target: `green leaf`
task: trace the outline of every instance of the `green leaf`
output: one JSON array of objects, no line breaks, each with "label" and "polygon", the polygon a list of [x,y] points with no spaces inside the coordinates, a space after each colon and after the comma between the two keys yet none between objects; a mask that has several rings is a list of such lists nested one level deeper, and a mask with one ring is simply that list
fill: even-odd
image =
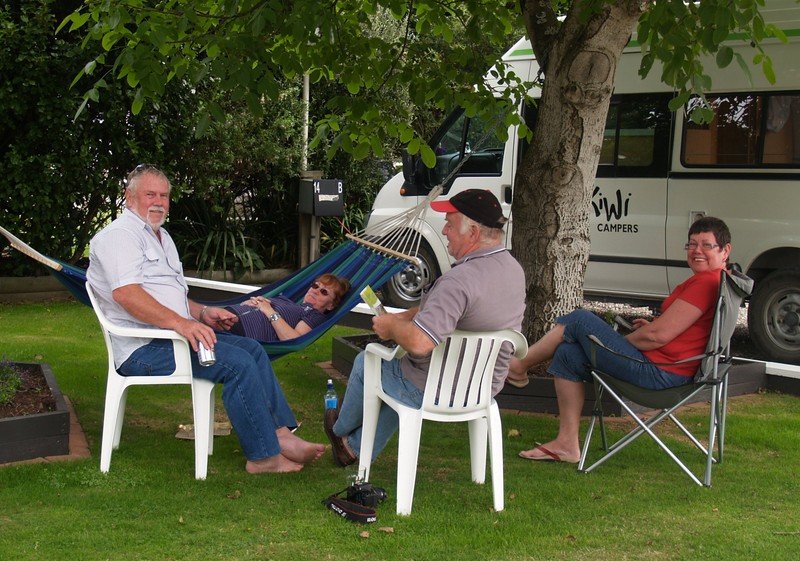
[{"label": "green leaf", "polygon": [[116,31],[110,31],[103,36],[101,43],[102,47],[108,52],[120,38],[120,34]]},{"label": "green leaf", "polygon": [[409,154],[413,156],[419,152],[420,148],[420,138],[413,138],[408,144],[406,149]]},{"label": "green leaf", "polygon": [[430,169],[434,168],[436,164],[436,156],[434,151],[430,147],[427,143],[423,143],[420,147],[420,150],[423,163]]},{"label": "green leaf", "polygon": [[668,108],[672,111],[676,111],[682,107],[688,100],[691,94],[687,91],[683,91],[677,96],[672,98],[668,103]]},{"label": "green leaf", "polygon": [[766,57],[762,65],[762,70],[766,78],[770,84],[774,84],[776,80],[776,76],[773,67],[771,58]]},{"label": "green leaf", "polygon": [[115,6],[109,11],[108,24],[112,29],[118,27],[120,23],[121,17],[121,12],[119,8]]},{"label": "green leaf", "polygon": [[82,69],[74,78],[69,86],[69,89],[72,89],[80,80],[84,75],[84,71]]},{"label": "green leaf", "polygon": [[720,68],[725,68],[732,62],[733,58],[733,49],[728,46],[722,46],[718,51],[716,56],[716,60],[717,64]]},{"label": "green leaf", "polygon": [[351,81],[346,84],[346,87],[349,93],[356,95],[360,90],[360,86],[358,82],[355,82]]},{"label": "green leaf", "polygon": [[649,52],[642,57],[638,73],[640,77],[644,78],[648,75],[652,67],[655,60],[655,56],[653,52]]},{"label": "green leaf", "polygon": [[225,113],[219,103],[212,101],[209,105],[209,110],[214,119],[221,122],[225,120]]},{"label": "green leaf", "polygon": [[370,143],[365,141],[361,141],[355,146],[353,150],[353,156],[356,160],[360,160],[365,158],[369,155],[371,148]]},{"label": "green leaf", "polygon": [[371,135],[369,140],[372,150],[376,157],[381,158],[384,156],[384,150],[382,145],[378,137],[374,135]]},{"label": "green leaf", "polygon": [[136,92],[134,99],[132,103],[131,110],[134,115],[138,115],[142,108],[144,103],[144,98],[143,93],[140,87]]},{"label": "green leaf", "polygon": [[71,22],[72,24],[69,31],[72,32],[77,30],[86,24],[90,17],[90,13],[85,13],[75,12],[67,16],[57,28],[56,33],[60,31],[66,23]]},{"label": "green leaf", "polygon": [[734,57],[743,73],[746,77],[749,85],[752,89],[753,85],[752,75],[749,66],[739,52],[734,53]]},{"label": "green leaf", "polygon": [[778,38],[781,42],[786,43],[788,42],[788,38],[782,29],[773,24],[768,24],[766,27],[766,31],[768,35]]},{"label": "green leaf", "polygon": [[87,104],[89,99],[88,96],[84,96],[84,98],[78,109],[73,117],[73,121],[75,121],[83,111],[85,108]]}]

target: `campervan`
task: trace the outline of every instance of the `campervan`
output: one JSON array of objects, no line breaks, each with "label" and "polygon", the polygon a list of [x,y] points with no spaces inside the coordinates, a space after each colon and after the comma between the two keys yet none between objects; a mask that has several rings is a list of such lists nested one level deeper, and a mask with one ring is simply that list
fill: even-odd
[{"label": "campervan", "polygon": [[[735,64],[719,70],[711,59],[705,66],[712,75],[713,89],[706,97],[716,111],[712,123],[699,125],[686,118],[696,100],[674,113],[667,106],[675,92],[661,82],[656,68],[644,80],[638,76],[642,51],[634,45],[627,46],[619,62],[590,208],[591,250],[583,288],[587,298],[654,304],[690,275],[683,248],[689,224],[702,215],[720,216],[729,224],[734,238],[732,260],[757,282],[748,310],[750,335],[771,361],[800,362],[800,103],[800,66],[797,37],[800,33],[800,9],[771,1],[761,13],[785,30],[790,43],[770,40],[764,44],[774,63],[778,81],[771,85],[756,68],[751,79]],[[515,174],[526,144],[511,127],[505,143],[484,132],[489,126],[458,111],[447,117],[429,142],[437,154],[435,167],[420,174],[419,161],[404,161],[405,170],[389,180],[379,191],[367,222],[369,227],[418,204],[434,186],[444,181],[443,200],[469,187],[491,189],[511,217],[506,238],[510,246]],[[408,307],[420,298],[422,288],[452,266],[442,234],[443,215],[428,212],[420,230],[419,266],[410,266],[387,283],[384,295],[392,306]],[[502,58],[519,77],[532,81],[539,70],[529,42],[522,38]],[[730,43],[747,61],[753,57],[753,50],[741,41]],[[527,123],[535,121],[535,108],[520,107]]]}]

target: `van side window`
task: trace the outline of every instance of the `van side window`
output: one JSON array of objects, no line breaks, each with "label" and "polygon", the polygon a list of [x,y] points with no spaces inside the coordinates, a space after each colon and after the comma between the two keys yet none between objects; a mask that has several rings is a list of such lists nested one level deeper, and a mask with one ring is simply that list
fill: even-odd
[{"label": "van side window", "polygon": [[491,124],[483,122],[480,118],[468,118],[462,113],[455,118],[448,119],[444,126],[434,135],[432,142],[436,156],[436,164],[429,176],[429,185],[435,185],[445,180],[463,159],[465,163],[458,169],[457,176],[501,176],[505,144],[496,138]]},{"label": "van side window", "polygon": [[598,177],[666,177],[668,158],[669,133],[671,117],[668,107],[669,96],[660,94],[617,96],[613,98],[607,115],[606,124],[597,174]]},{"label": "van side window", "polygon": [[[669,143],[671,120],[671,113],[668,108],[670,94],[636,94],[612,97],[608,113],[597,173],[597,177],[666,177],[669,158]],[[525,104],[523,118],[530,129],[534,130],[538,110],[536,106]],[[520,142],[520,161],[529,144],[523,139]]]},{"label": "van side window", "polygon": [[[681,149],[681,160],[684,166],[732,166],[765,167],[797,166],[800,162],[800,94],[725,94],[706,97],[716,115],[709,124],[698,125],[687,119]],[[687,114],[702,102],[697,97],[687,103],[686,110]]]}]

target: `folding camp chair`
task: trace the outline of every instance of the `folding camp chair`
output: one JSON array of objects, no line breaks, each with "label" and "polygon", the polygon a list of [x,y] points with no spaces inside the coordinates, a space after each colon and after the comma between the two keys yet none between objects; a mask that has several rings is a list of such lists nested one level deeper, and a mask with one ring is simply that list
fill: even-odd
[{"label": "folding camp chair", "polygon": [[[722,271],[720,289],[710,336],[705,354],[680,361],[687,362],[703,359],[692,383],[663,390],[648,390],[620,380],[596,368],[596,353],[598,346],[607,349],[600,340],[592,336],[592,373],[596,390],[596,401],[581,453],[578,470],[589,473],[643,434],[648,434],[671,459],[698,485],[711,486],[711,466],[723,460],[728,384],[728,374],[730,366],[730,339],[736,325],[739,309],[745,297],[750,294],[753,284],[752,279],[735,271],[728,272]],[[665,419],[671,419],[675,424],[706,457],[705,470],[702,482],[667,446],[651,429]],[[711,394],[708,433],[708,438],[705,445],[696,437],[675,416],[676,410],[702,392],[710,390]],[[637,424],[633,430],[609,447],[603,420],[602,397],[607,392]],[[585,466],[595,426],[598,421],[605,454],[587,468]],[[645,421],[640,419],[626,401],[661,411]],[[717,444],[717,457],[713,457],[715,440]]]}]

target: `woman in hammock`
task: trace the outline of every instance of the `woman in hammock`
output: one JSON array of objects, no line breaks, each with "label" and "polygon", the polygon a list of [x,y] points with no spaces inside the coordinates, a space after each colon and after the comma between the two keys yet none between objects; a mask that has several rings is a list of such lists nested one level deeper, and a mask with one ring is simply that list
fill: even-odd
[{"label": "woman in hammock", "polygon": [[324,274],[316,278],[299,304],[282,295],[269,298],[259,296],[251,298],[241,304],[225,307],[239,317],[239,321],[231,326],[230,332],[264,342],[272,342],[293,339],[307,333],[324,321],[326,314],[338,306],[342,298],[350,289],[349,281],[331,274]]}]

